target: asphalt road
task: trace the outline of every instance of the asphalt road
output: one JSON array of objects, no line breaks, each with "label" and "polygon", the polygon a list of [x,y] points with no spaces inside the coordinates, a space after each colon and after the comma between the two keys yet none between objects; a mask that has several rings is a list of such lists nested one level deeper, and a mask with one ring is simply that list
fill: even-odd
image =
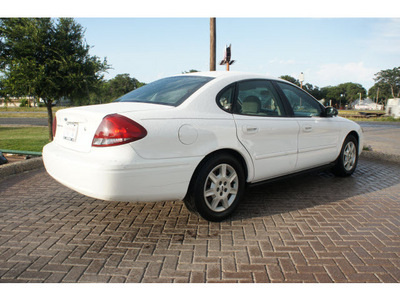
[{"label": "asphalt road", "polygon": [[29,126],[48,126],[48,122],[47,118],[4,118],[0,117],[0,125],[13,125],[22,126],[20,125]]},{"label": "asphalt road", "polygon": [[357,122],[360,126],[364,128],[367,127],[386,128],[400,128],[400,122],[366,122],[362,121],[364,122]]}]

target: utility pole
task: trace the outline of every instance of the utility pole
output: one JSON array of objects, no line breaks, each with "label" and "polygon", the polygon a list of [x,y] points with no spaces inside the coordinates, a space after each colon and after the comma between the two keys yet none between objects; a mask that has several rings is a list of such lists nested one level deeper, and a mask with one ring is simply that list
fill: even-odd
[{"label": "utility pole", "polygon": [[216,69],[216,18],[210,18],[210,71],[215,71]]}]

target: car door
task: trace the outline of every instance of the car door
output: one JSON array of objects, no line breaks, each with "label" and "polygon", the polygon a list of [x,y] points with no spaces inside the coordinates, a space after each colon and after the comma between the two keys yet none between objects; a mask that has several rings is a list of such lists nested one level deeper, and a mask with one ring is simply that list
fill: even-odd
[{"label": "car door", "polygon": [[233,110],[237,131],[237,137],[247,150],[253,159],[255,172],[253,181],[259,181],[290,173],[292,173],[295,169],[297,158],[297,137],[299,129],[298,122],[287,115],[287,111],[271,81],[265,80],[245,80],[237,83]]},{"label": "car door", "polygon": [[336,118],[328,117],[322,117],[323,106],[311,96],[299,88],[293,85],[281,82],[276,82],[286,97],[289,104],[293,112],[293,116],[299,126],[298,147],[298,155],[296,169],[298,171],[326,164],[335,160],[337,155],[337,149],[339,142],[339,136],[340,130]]}]

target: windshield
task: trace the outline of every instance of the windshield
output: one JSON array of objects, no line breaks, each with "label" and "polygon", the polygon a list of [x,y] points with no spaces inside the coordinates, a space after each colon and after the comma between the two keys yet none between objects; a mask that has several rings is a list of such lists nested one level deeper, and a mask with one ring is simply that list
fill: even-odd
[{"label": "windshield", "polygon": [[117,102],[141,102],[177,106],[184,102],[185,100],[206,83],[213,79],[212,77],[194,76],[178,76],[174,77],[171,77],[158,80],[134,90],[114,101]]}]

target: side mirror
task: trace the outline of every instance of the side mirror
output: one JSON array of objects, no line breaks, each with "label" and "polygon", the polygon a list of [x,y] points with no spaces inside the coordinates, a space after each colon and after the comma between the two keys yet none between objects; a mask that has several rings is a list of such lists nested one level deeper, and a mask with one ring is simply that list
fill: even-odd
[{"label": "side mirror", "polygon": [[330,117],[337,116],[338,114],[338,110],[333,107],[329,106],[330,107],[326,107],[324,112],[324,116],[326,117]]}]

